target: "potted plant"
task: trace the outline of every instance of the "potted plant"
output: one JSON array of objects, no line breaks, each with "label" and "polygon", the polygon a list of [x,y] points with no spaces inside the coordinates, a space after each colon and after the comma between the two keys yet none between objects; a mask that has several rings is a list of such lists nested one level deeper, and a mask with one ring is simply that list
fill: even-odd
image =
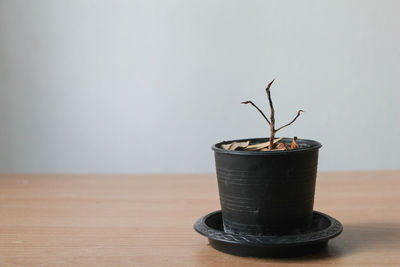
[{"label": "potted plant", "polygon": [[[211,244],[219,250],[238,255],[260,256],[260,251],[254,248],[261,247],[270,249],[261,251],[261,255],[268,255],[272,247],[275,254],[277,248],[286,247],[293,248],[300,244],[302,248],[319,242],[310,242],[304,235],[324,230],[330,232],[316,240],[325,241],[341,233],[341,226],[339,222],[328,216],[323,216],[319,213],[313,212],[314,197],[318,159],[318,152],[321,147],[320,143],[312,140],[293,138],[277,138],[277,133],[282,129],[294,123],[304,110],[299,110],[293,120],[283,126],[275,127],[275,112],[271,95],[273,80],[266,86],[266,93],[270,109],[269,119],[260,108],[251,101],[241,102],[245,104],[251,104],[263,117],[269,127],[269,137],[225,141],[215,144],[212,148],[214,152],[221,208],[221,212],[212,214],[204,217],[196,223],[195,228],[200,233],[209,237]],[[245,247],[236,247],[242,243]],[[298,246],[295,250],[301,252]]]}]

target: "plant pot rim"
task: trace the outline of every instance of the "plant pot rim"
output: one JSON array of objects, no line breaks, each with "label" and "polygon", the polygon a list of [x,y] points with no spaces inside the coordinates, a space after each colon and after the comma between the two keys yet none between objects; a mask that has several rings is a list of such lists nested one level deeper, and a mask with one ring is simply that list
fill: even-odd
[{"label": "plant pot rim", "polygon": [[[242,142],[251,141],[249,142],[260,141],[265,142],[269,140],[269,138],[251,138],[231,140],[219,142],[211,147],[213,151],[217,153],[237,155],[247,155],[251,156],[268,155],[277,155],[297,153],[301,153],[310,151],[317,150],[323,146],[317,141],[308,139],[297,139],[296,141],[300,147],[299,149],[287,150],[263,151],[246,151],[228,150],[221,148],[221,145],[233,142]],[[292,141],[292,138],[284,137],[281,141],[289,143]],[[307,145],[307,147],[301,147],[301,145]]]}]

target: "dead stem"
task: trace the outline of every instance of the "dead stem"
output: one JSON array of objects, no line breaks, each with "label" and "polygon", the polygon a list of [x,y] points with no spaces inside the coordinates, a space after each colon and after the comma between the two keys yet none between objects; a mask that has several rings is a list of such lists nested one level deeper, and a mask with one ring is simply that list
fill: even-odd
[{"label": "dead stem", "polygon": [[268,119],[260,108],[256,107],[258,106],[256,105],[251,101],[247,101],[243,102],[240,103],[244,104],[250,104],[254,106],[262,115],[265,119],[269,125],[271,125],[270,121]]},{"label": "dead stem", "polygon": [[275,133],[282,129],[283,128],[284,128],[290,125],[299,117],[301,112],[305,112],[303,110],[299,110],[297,114],[293,120],[287,124],[283,126],[282,126],[275,130]]},{"label": "dead stem", "polygon": [[269,142],[270,140],[269,150],[271,150],[274,148],[274,144],[273,141],[275,137],[275,124],[274,109],[272,100],[271,95],[270,88],[273,83],[275,79],[274,79],[267,85],[266,90],[266,91],[270,107],[270,137]]}]

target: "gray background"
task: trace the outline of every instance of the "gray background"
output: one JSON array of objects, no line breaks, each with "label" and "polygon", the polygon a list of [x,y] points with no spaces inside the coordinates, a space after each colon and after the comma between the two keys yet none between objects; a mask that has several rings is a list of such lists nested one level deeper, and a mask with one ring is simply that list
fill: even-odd
[{"label": "gray background", "polygon": [[279,134],[317,140],[324,144],[320,154],[320,170],[398,169],[400,165],[398,158],[400,130],[399,86],[400,70],[400,1],[394,1],[191,1],[0,1],[0,172],[93,172],[100,173],[149,172],[211,172],[214,168],[211,144],[227,139],[268,136],[268,130],[262,118],[252,107],[239,104],[244,100],[252,100],[266,109],[264,89],[269,79],[277,78],[272,90],[279,125],[288,122],[300,107],[306,111],[293,126],[285,129]]}]

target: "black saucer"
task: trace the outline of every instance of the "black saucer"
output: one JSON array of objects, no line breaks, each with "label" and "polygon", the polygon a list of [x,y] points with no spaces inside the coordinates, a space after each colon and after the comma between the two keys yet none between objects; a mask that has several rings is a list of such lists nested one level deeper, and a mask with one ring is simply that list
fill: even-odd
[{"label": "black saucer", "polygon": [[221,211],[215,211],[199,219],[194,225],[194,229],[199,233],[207,237],[212,247],[220,251],[231,254],[241,256],[268,257],[291,257],[304,255],[312,253],[326,247],[328,240],[337,236],[342,232],[343,228],[341,223],[335,219],[327,215],[320,212],[314,211],[312,224],[309,228],[301,230],[295,233],[280,235],[266,235],[262,236],[234,234],[224,232],[222,222],[222,216]]}]

